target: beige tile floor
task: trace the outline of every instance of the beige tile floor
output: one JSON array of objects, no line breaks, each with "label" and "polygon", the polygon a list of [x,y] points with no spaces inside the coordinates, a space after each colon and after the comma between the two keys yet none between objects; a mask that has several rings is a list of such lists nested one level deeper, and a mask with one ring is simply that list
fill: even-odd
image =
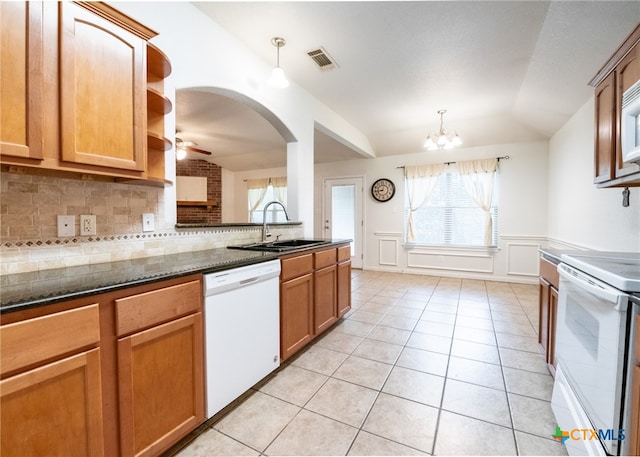
[{"label": "beige tile floor", "polygon": [[365,271],[353,271],[352,309],[347,316],[300,354],[284,364],[274,377],[260,386],[242,403],[202,433],[179,453],[179,457],[243,455],[566,455],[565,448],[551,438],[556,426],[549,404],[553,382],[537,346],[538,286]]}]

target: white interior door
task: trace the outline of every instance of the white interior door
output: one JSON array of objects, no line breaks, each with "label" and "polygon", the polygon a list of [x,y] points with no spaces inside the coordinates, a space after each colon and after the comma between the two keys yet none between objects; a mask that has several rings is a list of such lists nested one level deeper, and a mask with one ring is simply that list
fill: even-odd
[{"label": "white interior door", "polygon": [[323,237],[337,239],[351,239],[351,260],[353,268],[362,268],[363,250],[363,177],[353,177],[351,178],[341,178],[325,179],[324,184]]}]

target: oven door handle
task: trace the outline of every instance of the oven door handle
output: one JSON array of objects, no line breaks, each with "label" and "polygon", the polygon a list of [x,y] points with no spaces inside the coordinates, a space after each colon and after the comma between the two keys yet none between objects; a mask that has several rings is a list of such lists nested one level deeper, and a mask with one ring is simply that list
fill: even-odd
[{"label": "oven door handle", "polygon": [[572,283],[576,286],[589,292],[596,296],[613,304],[616,311],[626,311],[626,306],[622,305],[627,302],[623,299],[626,295],[618,290],[579,271],[572,268],[564,263],[560,263],[557,268],[559,273],[562,278]]}]

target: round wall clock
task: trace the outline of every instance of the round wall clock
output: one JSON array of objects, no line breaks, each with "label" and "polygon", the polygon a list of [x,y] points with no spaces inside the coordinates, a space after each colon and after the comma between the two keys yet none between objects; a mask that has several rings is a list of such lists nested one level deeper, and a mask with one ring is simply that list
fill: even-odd
[{"label": "round wall clock", "polygon": [[395,192],[395,185],[391,180],[384,178],[375,181],[371,188],[371,193],[374,199],[381,202],[385,202],[389,200],[394,196]]}]

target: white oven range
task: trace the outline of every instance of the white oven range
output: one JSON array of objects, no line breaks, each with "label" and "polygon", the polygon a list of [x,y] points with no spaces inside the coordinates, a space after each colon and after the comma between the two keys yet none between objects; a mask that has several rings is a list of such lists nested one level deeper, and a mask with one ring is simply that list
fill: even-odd
[{"label": "white oven range", "polygon": [[631,303],[631,293],[640,292],[640,253],[632,253],[580,251],[562,255],[558,270],[560,274],[560,281],[556,328],[556,351],[557,367],[552,398],[552,408],[559,427],[571,434],[565,442],[569,455],[625,455],[628,449],[629,413],[625,400],[630,397],[631,373],[628,369],[633,333],[632,329],[634,309]]}]

